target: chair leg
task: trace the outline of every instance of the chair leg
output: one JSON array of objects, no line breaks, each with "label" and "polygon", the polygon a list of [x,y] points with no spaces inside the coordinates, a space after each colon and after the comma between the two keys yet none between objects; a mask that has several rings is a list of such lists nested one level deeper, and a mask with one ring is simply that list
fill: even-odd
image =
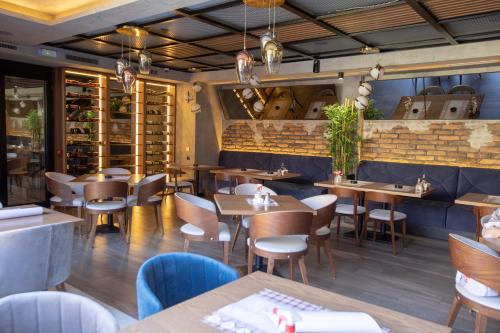
[{"label": "chair leg", "polygon": [[447,325],[448,327],[452,327],[455,321],[461,306],[460,300],[458,296],[456,294],[453,299],[453,300],[450,311],[448,316]]},{"label": "chair leg", "polygon": [[337,235],[337,239],[339,238],[340,232],[341,216],[339,215],[337,215],[337,229],[336,231]]},{"label": "chair leg", "polygon": [[483,333],[486,331],[487,321],[487,317],[479,312],[476,313],[475,324],[474,333]]},{"label": "chair leg", "polygon": [[235,244],[238,238],[240,232],[242,221],[240,216],[237,217],[238,220],[235,233],[233,237],[232,245],[231,250],[232,251],[234,251]]},{"label": "chair leg", "polygon": [[228,264],[229,260],[229,251],[230,243],[229,241],[225,241],[224,243],[223,241],[223,259],[225,264]]},{"label": "chair leg", "polygon": [[188,251],[189,245],[189,241],[188,239],[184,239],[184,244],[183,251],[186,252]]},{"label": "chair leg", "polygon": [[307,273],[305,263],[305,256],[303,256],[298,259],[298,261],[299,267],[302,279],[304,284],[308,285],[309,283],[307,276]]},{"label": "chair leg", "polygon": [[391,236],[392,252],[394,256],[397,254],[396,251],[396,247],[395,230],[394,221],[390,221],[390,230]]},{"label": "chair leg", "polygon": [[318,239],[316,242],[316,246],[317,262],[319,264],[321,264],[321,243]]},{"label": "chair leg", "polygon": [[66,283],[62,282],[60,283],[55,286],[57,291],[65,292],[66,290],[65,284]]},{"label": "chair leg", "polygon": [[331,248],[330,241],[331,240],[327,239],[323,241],[324,243],[324,251],[326,256],[332,273],[333,279],[337,278],[336,277],[336,271],[334,262]]},{"label": "chair leg", "polygon": [[408,247],[406,239],[407,231],[407,225],[406,220],[403,220],[402,223],[402,240],[403,248],[407,248]]},{"label": "chair leg", "polygon": [[293,274],[294,276],[294,260],[292,257],[289,261],[289,279],[293,281],[294,277]]},{"label": "chair leg", "polygon": [[378,226],[379,226],[379,223],[374,221],[373,224],[374,225],[373,230],[373,241],[377,240],[376,239]]},{"label": "chair leg", "polygon": [[133,207],[127,207],[126,227],[126,237],[127,235],[126,243],[129,244],[131,240],[131,227],[133,219]]},{"label": "chair leg", "polygon": [[248,274],[251,274],[253,270],[254,253],[253,252],[251,248],[249,248],[248,251],[247,269]]},{"label": "chair leg", "polygon": [[92,249],[94,246],[96,231],[97,221],[96,219],[94,223],[94,216],[93,214],[89,214],[90,216],[90,223],[91,227],[90,232],[88,243],[88,249]]},{"label": "chair leg", "polygon": [[354,228],[356,243],[359,247],[361,242],[360,238],[359,231],[358,219],[358,215],[355,214],[352,216],[353,220]]},{"label": "chair leg", "polygon": [[161,208],[161,203],[160,205],[156,205],[154,206],[157,225],[159,229],[162,236],[164,235],[164,230],[162,213]]},{"label": "chair leg", "polygon": [[274,263],[275,263],[274,259],[270,259],[269,257],[267,264],[267,274],[271,274],[272,276],[274,268]]}]

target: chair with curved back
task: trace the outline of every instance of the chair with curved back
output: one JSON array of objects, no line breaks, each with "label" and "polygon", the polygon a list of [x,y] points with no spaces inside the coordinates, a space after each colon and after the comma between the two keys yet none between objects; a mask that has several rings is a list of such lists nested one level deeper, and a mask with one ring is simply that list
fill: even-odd
[{"label": "chair with curved back", "polygon": [[250,183],[255,184],[262,184],[262,181],[254,178],[250,176],[239,175],[234,177],[236,185],[237,186],[242,184],[246,184]]},{"label": "chair with curved back", "polygon": [[229,250],[230,236],[229,229],[226,223],[219,222],[216,210],[215,204],[209,200],[186,193],[179,192],[175,194],[175,205],[177,216],[186,223],[180,229],[184,239],[184,252],[188,251],[190,241],[215,241],[223,243],[223,260],[227,265],[229,258]]},{"label": "chair with curved back", "polygon": [[102,214],[120,214],[119,225],[120,223],[120,232],[126,242],[128,241],[126,234],[127,208],[127,203],[128,185],[126,182],[116,181],[105,181],[103,182],[99,182],[89,183],[84,186],[85,208],[87,216],[88,224],[90,228],[88,247],[92,249],[94,245],[97,223],[97,219],[93,217]]},{"label": "chair with curved back", "polygon": [[364,214],[366,210],[364,206],[359,205],[359,192],[351,189],[339,188],[331,188],[328,192],[338,197],[336,198],[343,198],[353,202],[352,204],[338,203],[336,205],[335,211],[335,215],[333,215],[337,217],[337,238],[339,237],[340,231],[341,217],[351,217],[353,221],[355,237],[358,245],[361,245],[360,228],[359,224],[360,220],[360,216]]},{"label": "chair with curved back", "polygon": [[164,231],[163,226],[163,221],[161,211],[162,197],[156,194],[161,193],[165,190],[166,178],[166,174],[158,174],[146,177],[139,182],[135,190],[137,194],[129,195],[127,198],[128,215],[127,232],[127,239],[130,243],[132,218],[133,217],[132,210],[133,206],[153,206],[157,226],[163,236]]},{"label": "chair with curved back", "polygon": [[481,207],[478,206],[473,209],[476,220],[476,224],[475,239],[477,242],[480,239],[482,231],[482,226],[491,218],[491,214],[498,208],[494,207],[485,207],[481,206]]},{"label": "chair with curved back", "polygon": [[141,320],[167,308],[233,281],[239,278],[238,272],[234,269],[222,263],[211,258],[195,254],[187,253],[169,253],[156,256],[143,263],[138,272],[136,283],[138,312],[139,318]]},{"label": "chair with curved back", "polygon": [[116,167],[112,167],[110,168],[106,168],[102,169],[100,173],[107,175],[130,175],[131,173],[131,171],[127,169],[123,168]]},{"label": "chair with curved back", "polygon": [[69,180],[74,179],[74,177],[54,172],[45,172],[47,191],[53,195],[49,200],[50,204],[50,208],[53,209],[56,207],[62,207],[65,209],[69,207],[73,208],[73,207],[77,208],[77,216],[80,217],[82,216],[82,208],[84,205],[84,197],[80,195],[74,194],[72,189],[67,183],[60,181],[65,179]]},{"label": "chair with curved back", "polygon": [[309,239],[310,243],[315,243],[316,245],[318,265],[320,262],[320,254],[321,246],[323,246],[330,268],[333,277],[335,280],[336,273],[330,241],[331,231],[329,227],[334,216],[335,210],[335,205],[337,200],[337,196],[330,194],[324,194],[311,197],[302,200],[300,201],[316,211],[316,215],[313,216]]},{"label": "chair with curved back", "polygon": [[[234,190],[234,195],[244,195],[253,196],[256,192],[259,187],[261,187],[261,194],[265,196],[268,192],[271,196],[278,195],[273,190],[260,184],[256,182],[250,182],[246,183],[242,183],[236,186]],[[234,250],[235,244],[237,240],[242,226],[246,231],[245,233],[246,235],[250,224],[250,216],[238,216],[236,220],[237,224],[236,230],[234,235],[231,249]]]},{"label": "chair with curved back", "polygon": [[307,239],[310,233],[311,229],[313,214],[310,212],[270,212],[254,215],[251,219],[249,232],[248,269],[248,274],[252,272],[254,256],[257,255],[268,259],[267,266],[267,273],[272,275],[275,260],[289,260],[289,278],[293,281],[294,265],[298,261],[303,283],[308,284],[308,280],[304,258],[308,250],[308,246]]},{"label": "chair with curved back", "polygon": [[[499,254],[485,245],[459,235],[453,234],[449,234],[448,239],[452,266],[469,278],[473,279],[496,291],[500,291],[500,258]],[[487,318],[493,318],[500,321],[500,296],[477,296],[471,293],[459,283],[455,283],[455,289],[456,293],[448,317],[447,326],[452,327],[462,304],[476,313],[475,324],[475,333],[481,333],[486,331],[487,322]]]},{"label": "chair with curved back", "polygon": [[192,182],[184,180],[180,180],[178,177],[184,173],[180,168],[176,167],[167,167],[166,170],[169,180],[166,184],[166,194],[168,194],[169,190],[173,190],[174,193],[188,189],[190,194],[194,194],[194,186]]},{"label": "chair with curved back", "polygon": [[395,226],[396,222],[402,224],[402,245],[404,249],[406,246],[406,223],[407,215],[403,213],[394,210],[396,203],[401,200],[399,197],[389,194],[374,192],[365,192],[365,207],[369,207],[369,202],[381,203],[389,205],[389,209],[377,209],[367,210],[365,214],[365,222],[363,226],[363,237],[366,238],[367,232],[367,226],[368,222],[372,222],[374,224],[373,231],[373,240],[375,240],[377,235],[377,229],[379,225],[386,224],[390,226],[390,231],[393,255],[397,255],[396,249]]},{"label": "chair with curved back", "polygon": [[27,190],[23,186],[23,178],[28,177],[29,175],[28,166],[30,158],[26,155],[21,155],[18,157],[7,161],[7,174],[9,181],[8,180],[9,193],[13,193],[13,182],[15,182],[18,187],[24,190]]},{"label": "chair with curved back", "polygon": [[109,311],[101,305],[91,299],[78,295],[66,292],[40,291],[10,295],[4,298],[0,299],[0,323],[2,333],[30,333],[34,332],[45,333],[115,333],[119,328],[117,321]]},{"label": "chair with curved back", "polygon": [[[224,173],[215,173],[214,178],[215,191],[216,193],[225,194],[233,194],[234,190],[235,177],[231,175]],[[221,183],[223,184],[221,188]]]}]

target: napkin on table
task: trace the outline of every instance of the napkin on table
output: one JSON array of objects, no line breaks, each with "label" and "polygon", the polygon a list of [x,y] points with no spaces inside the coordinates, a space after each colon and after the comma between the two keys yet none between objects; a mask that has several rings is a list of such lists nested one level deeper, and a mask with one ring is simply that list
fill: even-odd
[{"label": "napkin on table", "polygon": [[6,208],[0,209],[0,219],[10,219],[29,216],[39,215],[43,214],[43,207],[37,206],[35,207],[20,207]]}]

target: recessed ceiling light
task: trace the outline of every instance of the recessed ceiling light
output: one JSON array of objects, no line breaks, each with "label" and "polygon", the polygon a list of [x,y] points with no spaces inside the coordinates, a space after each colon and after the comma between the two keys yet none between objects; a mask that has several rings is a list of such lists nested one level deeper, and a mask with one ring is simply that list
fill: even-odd
[{"label": "recessed ceiling light", "polygon": [[361,53],[366,54],[380,53],[380,49],[379,48],[366,45],[364,45],[360,50]]},{"label": "recessed ceiling light", "polygon": [[194,67],[190,67],[192,68],[188,68],[188,71],[195,73],[203,71],[201,69]]}]

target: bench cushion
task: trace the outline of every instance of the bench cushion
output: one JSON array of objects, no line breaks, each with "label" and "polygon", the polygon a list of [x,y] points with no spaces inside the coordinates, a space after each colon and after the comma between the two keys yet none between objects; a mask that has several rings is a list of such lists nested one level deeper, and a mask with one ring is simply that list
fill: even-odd
[{"label": "bench cushion", "polygon": [[494,195],[500,195],[500,170],[491,169],[469,168],[460,168],[457,193],[457,197],[460,197],[468,193],[482,193]]},{"label": "bench cushion", "polygon": [[388,162],[362,161],[358,170],[358,178],[362,180],[402,184],[407,185],[414,186],[418,178],[425,174],[427,179],[436,190],[435,192],[429,195],[426,199],[453,202],[456,198],[459,167],[407,164]]},{"label": "bench cushion", "polygon": [[472,206],[462,205],[454,205],[449,207],[447,211],[446,222],[446,229],[456,231],[460,231],[475,232],[476,225],[476,221]]},{"label": "bench cushion", "polygon": [[445,228],[446,213],[448,208],[454,204],[452,204],[447,202],[407,198],[398,203],[395,210],[405,213],[408,217],[407,221],[409,229],[413,229],[413,226],[417,227],[425,227],[429,226],[441,228]]},{"label": "bench cushion", "polygon": [[273,154],[270,161],[270,169],[275,170],[279,169],[283,163],[290,172],[301,173],[300,177],[289,179],[288,182],[299,183],[307,183],[311,184],[314,182],[328,179],[331,172],[331,158],[327,157],[305,156],[291,155],[277,154]]},{"label": "bench cushion", "polygon": [[252,168],[264,170],[269,170],[270,162],[272,154],[262,153],[243,152],[233,151],[221,151],[219,157],[219,165],[223,166],[227,168]]},{"label": "bench cushion", "polygon": [[293,183],[286,181],[265,181],[264,185],[270,188],[275,191],[279,195],[290,195],[300,200],[310,197],[328,193],[326,188],[317,187],[312,185]]}]

